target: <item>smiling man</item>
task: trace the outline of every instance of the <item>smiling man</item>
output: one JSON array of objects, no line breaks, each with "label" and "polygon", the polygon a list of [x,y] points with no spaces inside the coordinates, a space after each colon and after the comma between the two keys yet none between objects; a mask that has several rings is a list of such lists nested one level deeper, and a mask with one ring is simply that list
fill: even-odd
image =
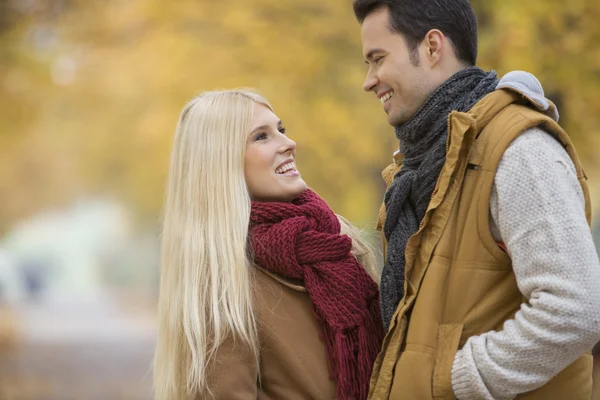
[{"label": "smiling man", "polygon": [[383,230],[385,259],[381,283],[381,311],[388,334],[373,371],[370,399],[559,399],[590,400],[592,385],[592,347],[600,338],[600,266],[590,232],[590,203],[585,174],[569,138],[557,123],[559,114],[535,77],[523,72],[513,72],[498,80],[494,71],[486,72],[475,66],[477,57],[477,22],[468,0],[354,0],[354,12],[361,25],[363,54],[368,70],[363,89],[376,95],[400,143],[394,162],[383,174],[388,186],[378,225]]}]

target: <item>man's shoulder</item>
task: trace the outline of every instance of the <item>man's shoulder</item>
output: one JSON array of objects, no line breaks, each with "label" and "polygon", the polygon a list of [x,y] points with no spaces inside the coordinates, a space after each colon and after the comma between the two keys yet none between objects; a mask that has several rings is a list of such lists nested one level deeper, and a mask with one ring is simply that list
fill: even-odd
[{"label": "man's shoulder", "polygon": [[485,170],[495,170],[500,160],[510,148],[521,148],[539,145],[545,148],[555,148],[557,152],[564,144],[568,143],[568,138],[560,126],[553,120],[543,113],[526,105],[517,102],[505,106],[489,119],[480,122],[479,131],[474,145],[480,155],[480,162]]},{"label": "man's shoulder", "polygon": [[[542,179],[558,179],[562,177],[577,183],[577,175],[575,166],[570,156],[561,142],[550,132],[539,126],[527,129],[512,141],[503,154],[496,175],[496,182],[500,176],[511,181],[515,179],[517,175],[523,179],[529,179],[534,183]],[[562,173],[559,171],[566,171],[566,175]]]},{"label": "man's shoulder", "polygon": [[510,143],[505,153],[518,153],[529,154],[533,152],[540,153],[558,155],[569,157],[561,142],[556,137],[553,133],[541,126],[535,126],[526,129]]}]

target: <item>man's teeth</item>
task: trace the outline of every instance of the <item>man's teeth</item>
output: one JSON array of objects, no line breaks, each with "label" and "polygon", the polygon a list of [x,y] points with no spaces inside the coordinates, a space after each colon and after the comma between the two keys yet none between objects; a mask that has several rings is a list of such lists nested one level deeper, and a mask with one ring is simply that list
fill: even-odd
[{"label": "man's teeth", "polygon": [[382,105],[386,101],[391,98],[393,93],[391,92],[390,92],[386,94],[380,98]]},{"label": "man's teeth", "polygon": [[290,170],[295,169],[295,164],[294,162],[290,162],[290,163],[285,164],[277,169],[276,168],[276,173],[278,174],[282,174]]}]

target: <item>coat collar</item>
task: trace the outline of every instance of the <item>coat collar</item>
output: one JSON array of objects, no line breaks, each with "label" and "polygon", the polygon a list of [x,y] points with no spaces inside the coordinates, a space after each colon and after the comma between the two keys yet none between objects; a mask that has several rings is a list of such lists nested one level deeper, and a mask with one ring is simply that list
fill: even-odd
[{"label": "coat collar", "polygon": [[279,283],[293,290],[300,292],[307,292],[306,288],[302,284],[300,281],[284,277],[267,270],[259,266],[255,266],[259,271],[273,279]]}]

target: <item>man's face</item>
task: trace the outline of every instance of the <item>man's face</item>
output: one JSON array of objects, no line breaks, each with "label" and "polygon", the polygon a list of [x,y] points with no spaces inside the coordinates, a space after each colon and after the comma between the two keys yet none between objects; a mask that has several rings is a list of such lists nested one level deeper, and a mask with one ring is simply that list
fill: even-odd
[{"label": "man's face", "polygon": [[367,16],[363,22],[361,32],[364,58],[369,67],[363,87],[365,91],[371,91],[376,94],[388,116],[388,123],[393,126],[400,126],[409,120],[423,104],[433,90],[430,71],[419,62],[423,46],[418,46],[411,59],[411,53],[403,36],[390,30],[389,10],[385,6],[377,9]]}]

